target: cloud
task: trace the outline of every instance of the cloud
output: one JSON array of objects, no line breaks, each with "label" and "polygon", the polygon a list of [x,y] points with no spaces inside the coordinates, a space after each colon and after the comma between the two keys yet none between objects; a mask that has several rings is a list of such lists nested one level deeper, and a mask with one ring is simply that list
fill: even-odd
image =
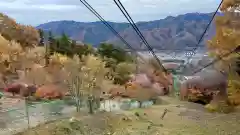
[{"label": "cloud", "polygon": [[[79,0],[0,0],[0,11],[14,18],[21,23],[35,25],[51,21],[62,20],[72,20],[85,22],[92,21],[98,21],[96,17],[89,11],[83,6]],[[214,12],[221,0],[121,0],[121,1],[132,17],[136,21],[158,20],[167,16],[171,15],[175,16],[176,15],[192,12]],[[126,20],[112,0],[87,0],[92,7],[101,14],[103,18],[110,21],[121,22],[126,22]]]}]

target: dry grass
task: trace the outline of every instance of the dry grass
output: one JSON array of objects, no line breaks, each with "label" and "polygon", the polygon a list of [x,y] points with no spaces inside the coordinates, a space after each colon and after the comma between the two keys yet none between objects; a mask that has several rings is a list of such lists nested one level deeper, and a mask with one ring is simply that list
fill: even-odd
[{"label": "dry grass", "polygon": [[[186,103],[176,104],[175,101],[170,101],[168,105],[160,105],[149,108],[132,110],[133,111],[127,111],[122,114],[116,114],[104,112],[90,116],[79,116],[77,117],[79,121],[76,121],[72,123],[68,120],[63,120],[43,125],[18,135],[42,135],[40,134],[49,135],[108,135],[106,134],[113,135],[193,135],[236,135],[240,133],[240,129],[238,128],[240,125],[240,121],[238,121],[240,117],[240,113],[236,112],[229,114],[218,114],[208,113],[204,111],[203,106]],[[166,108],[168,111],[163,119],[161,119],[162,114]]]}]

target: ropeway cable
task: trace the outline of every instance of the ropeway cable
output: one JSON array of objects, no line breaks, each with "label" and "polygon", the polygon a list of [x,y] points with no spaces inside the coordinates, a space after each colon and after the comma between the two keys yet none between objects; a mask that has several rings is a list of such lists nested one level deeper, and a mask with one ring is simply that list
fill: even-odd
[{"label": "ropeway cable", "polygon": [[128,21],[134,30],[146,46],[153,56],[157,61],[159,65],[163,70],[164,72],[168,72],[167,71],[164,67],[159,59],[154,52],[152,48],[148,43],[140,31],[131,17],[123,5],[119,0],[115,1],[117,0],[114,0],[115,3],[120,10]]},{"label": "ropeway cable", "polygon": [[85,1],[87,0],[80,0],[81,3],[95,15],[105,26],[119,38],[131,51],[131,52],[135,54],[136,60],[135,59],[136,65],[136,70],[138,73],[138,69],[140,68],[138,68],[137,57],[141,59],[143,61],[145,61],[145,59],[139,54],[138,53],[123,37],[109,24],[106,20],[102,17],[101,16],[88,2]]},{"label": "ropeway cable", "polygon": [[238,47],[231,51],[221,56],[220,56],[208,64],[204,66],[204,67],[193,72],[193,75],[197,73],[202,71],[204,69],[208,67],[221,60],[225,57],[227,57],[233,53],[236,53],[240,55],[239,53],[240,51],[240,46],[238,46]]},{"label": "ropeway cable", "polygon": [[126,44],[130,50],[134,50],[132,46],[124,39],[123,38],[109,23],[104,19],[102,18],[100,14],[98,14],[98,12],[94,9],[93,8],[93,7],[84,0],[80,0],[80,2],[94,14],[103,24],[113,32],[116,36],[120,38],[120,40],[122,40],[124,44]]},{"label": "ropeway cable", "polygon": [[202,34],[197,43],[195,48],[194,48],[190,54],[186,64],[185,64],[184,69],[186,68],[186,65],[188,65],[190,62],[192,58],[196,53],[196,49],[197,50],[199,46],[207,31],[215,17],[223,2],[223,0],[221,0],[221,1],[218,6],[216,10],[212,16],[211,20],[210,21]]}]

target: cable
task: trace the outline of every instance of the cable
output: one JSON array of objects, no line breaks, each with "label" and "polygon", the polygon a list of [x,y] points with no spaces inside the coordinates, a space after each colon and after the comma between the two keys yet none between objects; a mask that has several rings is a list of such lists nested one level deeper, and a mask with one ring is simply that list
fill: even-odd
[{"label": "cable", "polygon": [[124,44],[128,46],[128,47],[131,51],[132,52],[135,54],[136,58],[135,62],[136,64],[136,71],[138,71],[138,68],[137,57],[141,59],[143,62],[144,60],[144,58],[140,55],[138,54],[136,50],[134,50],[134,48],[120,35],[107,21],[102,17],[101,16],[89,3],[84,0],[80,0],[81,3],[95,15],[109,30],[110,28],[110,31],[112,31]]},{"label": "cable", "polygon": [[202,68],[193,72],[193,75],[197,73],[202,71],[204,69],[219,61],[223,59],[223,58],[228,56],[233,53],[236,53],[240,55],[239,53],[240,49],[240,46],[238,46],[238,47],[228,53],[224,54],[225,55],[220,56],[208,64],[206,65]]},{"label": "cable", "polygon": [[[189,51],[189,52],[192,51],[192,49],[156,49],[157,51]],[[145,52],[146,50],[140,50],[140,49],[138,50],[139,52]],[[125,51],[130,52],[128,50]],[[174,53],[174,52],[171,52],[171,53]],[[168,54],[168,53],[165,53]],[[136,49],[137,50],[137,49]],[[169,53],[170,54],[170,53]]]},{"label": "cable", "polygon": [[98,14],[98,12],[94,9],[93,8],[93,7],[84,0],[80,0],[80,2],[94,14],[103,24],[107,27],[117,36],[122,40],[124,44],[125,44],[130,48],[128,49],[134,50],[132,46],[125,40],[124,40],[122,36],[120,35],[119,34],[106,20],[102,18],[100,14]]},{"label": "cable", "polygon": [[[221,0],[221,1],[218,6],[211,19],[203,33],[197,43],[196,46],[192,51],[193,52],[188,59],[188,61],[186,65],[189,64],[190,61],[194,54],[195,56],[196,52],[195,52],[199,46],[200,43],[204,37],[207,31],[215,17],[223,2],[223,0]],[[186,66],[183,67],[186,68]]]},{"label": "cable", "polygon": [[160,67],[162,67],[163,71],[166,72],[167,72],[167,71],[161,63],[159,59],[153,51],[153,50],[144,37],[140,31],[131,17],[121,2],[118,0],[118,2],[115,0],[114,1],[117,6],[121,11],[128,21],[132,27],[141,39],[145,45],[146,45],[148,49],[152,54],[153,56],[157,61]]}]

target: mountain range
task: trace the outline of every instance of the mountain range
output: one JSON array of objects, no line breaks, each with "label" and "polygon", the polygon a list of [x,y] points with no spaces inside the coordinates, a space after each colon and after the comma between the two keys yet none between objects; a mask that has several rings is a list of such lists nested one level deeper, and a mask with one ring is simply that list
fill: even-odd
[{"label": "mountain range", "polygon": [[[213,13],[189,13],[181,15],[175,16],[169,16],[163,19],[151,21],[143,22],[137,22],[136,24],[142,33],[149,44],[155,49],[183,49],[194,48],[205,30],[212,17]],[[112,43],[120,46],[124,46],[123,42],[118,38],[101,22],[84,22],[68,21],[64,20],[62,21],[55,21],[42,24],[36,27],[45,31],[51,31],[54,35],[59,36],[64,32],[66,34],[72,39],[86,43],[90,44],[96,47],[103,42]],[[138,49],[146,49],[145,45],[141,41],[129,23],[108,22],[133,48]],[[208,29],[204,38],[200,45],[203,49],[206,43],[205,41],[211,38],[215,33],[215,25],[211,24],[210,28]]]}]

